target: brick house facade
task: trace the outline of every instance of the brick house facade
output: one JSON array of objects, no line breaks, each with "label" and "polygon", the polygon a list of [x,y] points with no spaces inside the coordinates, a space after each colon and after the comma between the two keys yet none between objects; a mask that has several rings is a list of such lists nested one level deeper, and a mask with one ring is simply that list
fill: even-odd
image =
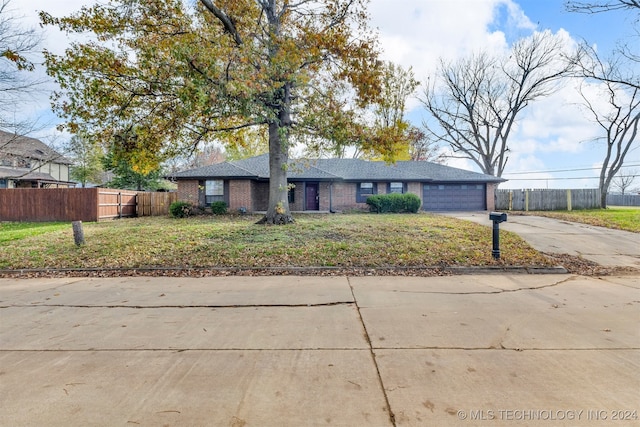
[{"label": "brick house facade", "polygon": [[[338,212],[352,210],[368,210],[366,195],[395,192],[412,193],[421,198],[423,210],[443,211],[448,210],[493,210],[495,206],[495,190],[504,179],[428,162],[405,161],[390,165],[382,162],[372,162],[356,159],[318,159],[295,163],[290,169],[288,182],[293,185],[289,195],[290,211]],[[171,177],[178,182],[178,199],[202,206],[207,206],[211,200],[224,200],[231,212],[244,208],[248,212],[261,212],[267,210],[269,191],[268,154],[238,161],[215,164],[178,173]]]}]

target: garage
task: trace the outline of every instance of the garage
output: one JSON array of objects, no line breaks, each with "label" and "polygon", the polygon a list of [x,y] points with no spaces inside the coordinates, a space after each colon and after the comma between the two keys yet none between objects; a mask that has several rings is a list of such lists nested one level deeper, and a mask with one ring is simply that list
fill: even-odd
[{"label": "garage", "polygon": [[486,209],[486,193],[485,184],[424,184],[423,191],[423,209],[426,211],[477,211]]}]

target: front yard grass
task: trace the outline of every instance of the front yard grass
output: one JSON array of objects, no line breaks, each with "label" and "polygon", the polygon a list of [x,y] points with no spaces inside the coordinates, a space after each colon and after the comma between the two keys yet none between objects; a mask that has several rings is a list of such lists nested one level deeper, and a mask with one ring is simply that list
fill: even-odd
[{"label": "front yard grass", "polygon": [[602,227],[611,228],[640,233],[640,207],[610,207],[606,209],[597,209],[564,211],[532,211],[525,213],[529,215],[544,216],[574,222],[578,222]]},{"label": "front yard grass", "polygon": [[0,222],[0,243],[5,244],[10,241],[23,239],[30,236],[35,236],[48,233],[54,231],[61,230],[67,227],[66,223],[53,222],[49,223],[29,223],[7,222]]},{"label": "front yard grass", "polygon": [[294,224],[286,226],[254,225],[259,216],[207,216],[178,219],[163,217],[146,217],[83,224],[86,244],[80,247],[74,245],[71,223],[46,226],[42,224],[21,224],[19,228],[39,230],[38,234],[25,232],[20,238],[12,230],[14,223],[3,223],[0,232],[0,269],[52,268],[141,268],[145,267],[186,268],[229,267],[246,268],[295,267],[327,267],[364,268],[469,266],[552,266],[554,262],[533,249],[517,235],[501,231],[502,260],[496,261],[491,256],[491,228],[447,217],[427,214],[382,215],[368,214],[298,215]]}]

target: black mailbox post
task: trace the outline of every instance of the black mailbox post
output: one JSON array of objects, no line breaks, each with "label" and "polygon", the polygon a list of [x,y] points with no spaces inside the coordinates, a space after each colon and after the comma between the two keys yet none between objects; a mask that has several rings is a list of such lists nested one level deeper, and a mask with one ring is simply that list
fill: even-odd
[{"label": "black mailbox post", "polygon": [[507,221],[507,214],[498,212],[490,212],[489,217],[493,222],[493,246],[492,255],[494,259],[500,259],[499,234],[499,223]]}]

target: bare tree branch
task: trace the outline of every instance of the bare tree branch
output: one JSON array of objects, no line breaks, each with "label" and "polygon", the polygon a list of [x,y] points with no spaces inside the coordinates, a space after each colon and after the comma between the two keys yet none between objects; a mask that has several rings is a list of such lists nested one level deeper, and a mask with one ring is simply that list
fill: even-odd
[{"label": "bare tree branch", "polygon": [[640,0],[607,0],[609,1],[596,2],[566,1],[565,6],[569,12],[588,13],[600,13],[618,10],[639,9],[640,11]]},{"label": "bare tree branch", "polygon": [[10,128],[14,130],[23,127],[29,127],[29,123],[19,123],[12,116],[16,105],[25,101],[45,80],[29,78],[28,73],[34,70],[35,66],[29,56],[35,53],[41,42],[41,36],[33,29],[28,29],[21,26],[17,17],[13,15],[10,6],[10,0],[2,0],[0,4],[0,129]]},{"label": "bare tree branch", "polygon": [[[623,166],[627,155],[633,147],[637,147],[640,140],[638,136],[640,121],[640,87],[617,81],[618,79],[610,77],[620,73],[615,64],[605,64],[597,55],[595,51],[591,51],[588,59],[591,64],[589,70],[593,72],[594,80],[600,85],[601,91],[596,94],[589,94],[582,85],[580,93],[584,100],[583,105],[602,131],[600,139],[604,142],[605,148],[604,156],[599,179],[599,186],[601,193],[601,207],[606,209],[606,196],[613,179]],[[601,105],[603,98],[608,102],[605,109]]]},{"label": "bare tree branch", "polygon": [[562,41],[547,31],[518,41],[514,44],[508,57],[493,57],[485,52],[448,64],[442,62],[434,80],[427,84],[421,101],[433,119],[424,123],[426,131],[432,139],[448,143],[454,152],[478,165],[484,173],[500,177],[506,167],[509,152],[508,141],[514,125],[522,110],[536,100],[550,95],[557,89],[562,78],[567,76],[572,65],[562,61]]}]

